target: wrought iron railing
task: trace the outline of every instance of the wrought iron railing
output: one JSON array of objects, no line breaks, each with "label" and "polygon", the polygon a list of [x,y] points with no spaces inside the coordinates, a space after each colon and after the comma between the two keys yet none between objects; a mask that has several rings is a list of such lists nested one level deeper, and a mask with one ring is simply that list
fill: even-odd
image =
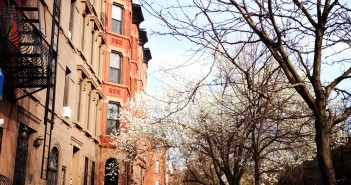
[{"label": "wrought iron railing", "polygon": [[[7,4],[3,2],[0,12],[1,23],[0,48],[0,66],[2,69],[5,77],[8,84],[16,88],[22,88],[27,87],[31,88],[36,87],[46,87],[48,80],[48,72],[51,61],[49,54],[49,44],[43,37],[42,33],[39,29],[40,23],[39,19],[33,19],[28,18],[24,11],[30,11],[35,12],[35,7],[19,7],[14,1],[9,0]],[[39,18],[39,13],[37,12]]]},{"label": "wrought iron railing", "polygon": [[12,185],[12,183],[10,179],[9,179],[5,176],[0,174],[0,185]]}]

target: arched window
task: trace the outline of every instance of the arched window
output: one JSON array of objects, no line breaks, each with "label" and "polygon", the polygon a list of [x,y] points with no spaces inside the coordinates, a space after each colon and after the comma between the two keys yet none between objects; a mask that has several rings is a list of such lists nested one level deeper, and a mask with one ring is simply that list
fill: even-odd
[{"label": "arched window", "polygon": [[47,185],[57,185],[58,173],[58,158],[59,156],[58,149],[55,147],[51,150],[49,158],[48,171]]},{"label": "arched window", "polygon": [[105,175],[104,184],[107,185],[114,185],[118,184],[118,163],[116,159],[112,158],[111,158],[107,160],[105,166]]}]

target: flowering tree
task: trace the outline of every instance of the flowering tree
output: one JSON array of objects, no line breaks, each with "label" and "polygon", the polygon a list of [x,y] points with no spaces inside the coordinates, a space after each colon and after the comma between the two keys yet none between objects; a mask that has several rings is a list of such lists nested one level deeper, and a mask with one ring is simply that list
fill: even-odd
[{"label": "flowering tree", "polygon": [[[166,85],[162,91],[158,91],[158,97],[151,97],[145,94],[137,94],[135,99],[130,100],[121,114],[122,128],[116,136],[116,145],[118,150],[126,151],[122,158],[137,158],[158,147],[177,147],[181,153],[189,172],[186,180],[206,184],[238,184],[244,175],[253,179],[256,185],[263,181],[274,182],[278,173],[282,170],[285,164],[289,165],[299,164],[314,157],[316,147],[313,141],[314,134],[312,122],[313,114],[296,92],[291,90],[296,86],[289,84],[282,69],[262,45],[256,44],[237,48],[240,52],[232,62],[217,52],[213,53],[212,74],[199,79],[192,79],[181,71],[176,71],[168,83],[173,85]],[[331,146],[336,146],[345,142],[347,125],[339,124],[331,132]],[[330,103],[330,108],[336,110],[341,100],[336,99]],[[193,161],[202,161],[198,165]],[[231,65],[234,61],[238,66]]]},{"label": "flowering tree", "polygon": [[[227,114],[232,115],[232,110],[238,110],[240,111],[236,120],[241,119],[242,124],[246,125],[248,129],[246,140],[247,149],[250,153],[251,159],[253,166],[253,177],[255,184],[260,184],[262,175],[266,180],[274,181],[276,175],[281,169],[281,164],[296,162],[310,159],[314,150],[302,154],[299,161],[294,156],[298,154],[294,150],[304,150],[305,147],[314,148],[311,139],[312,135],[311,114],[301,101],[303,100],[286,85],[286,81],[279,66],[275,65],[274,61],[270,57],[266,58],[261,52],[266,52],[257,46],[253,47],[243,48],[243,52],[237,58],[240,69],[233,66],[228,62],[221,62],[219,79],[223,79],[224,88],[230,90],[226,90],[224,102],[227,109]],[[237,102],[232,100],[237,98]]]},{"label": "flowering tree", "polygon": [[[303,104],[291,91],[279,92],[285,90],[283,80],[278,70],[270,70],[274,65],[262,65],[258,58],[250,56],[251,64],[242,67],[246,72],[231,67],[225,62],[218,63],[216,74],[208,84],[198,84],[196,80],[178,79],[185,76],[175,76],[176,80],[172,81],[173,88],[168,88],[161,97],[162,101],[158,101],[142,94],[138,94],[135,100],[131,100],[121,114],[123,125],[126,131],[121,131],[116,138],[118,150],[133,151],[135,156],[150,151],[149,147],[158,144],[164,144],[163,147],[175,147],[180,149],[189,173],[186,177],[186,181],[204,184],[228,184],[235,185],[239,184],[244,174],[252,174],[258,182],[262,175],[267,179],[271,178],[271,175],[283,161],[287,161],[294,157],[292,153],[287,155],[288,151],[310,145],[310,141],[306,138],[311,137],[308,121],[308,111],[305,116],[295,112],[303,110]],[[186,91],[190,87],[196,85],[196,95],[191,91]],[[306,122],[305,126],[294,124],[302,121]],[[186,99],[190,94],[194,95],[190,102]],[[270,83],[269,78],[275,78],[274,83]],[[154,142],[154,144],[145,144],[145,142]],[[312,154],[305,152],[306,156]],[[300,157],[301,161],[306,157]]]},{"label": "flowering tree", "polygon": [[[156,146],[161,145],[164,140],[160,134],[160,132],[156,132],[157,130],[157,124],[152,124],[153,120],[150,116],[148,111],[152,110],[151,109],[150,103],[151,98],[142,93],[140,93],[135,95],[135,99],[132,99],[127,102],[126,107],[122,111],[119,118],[121,122],[121,126],[114,136],[114,140],[113,141],[116,147],[117,151],[123,151],[126,153],[120,152],[119,158],[124,160],[128,160],[142,156],[148,151],[156,149]],[[153,106],[158,107],[155,103]],[[153,102],[156,103],[156,101]]]},{"label": "flowering tree", "polygon": [[[257,185],[263,182],[275,182],[278,173],[283,169],[284,165],[294,165],[313,158],[316,150],[313,140],[312,114],[295,91],[290,91],[293,87],[288,85],[281,69],[269,55],[265,56],[261,46],[242,48],[243,52],[237,58],[240,69],[230,64],[226,59],[214,54],[213,75],[207,76],[208,80],[191,79],[180,72],[173,75],[172,86],[165,86],[163,91],[158,91],[158,97],[151,97],[145,94],[137,94],[135,99],[129,101],[121,114],[121,128],[115,139],[117,149],[127,152],[120,157],[128,159],[138,159],[157,147],[167,148],[172,147],[178,148],[187,171],[184,181],[203,184],[239,184],[243,177],[252,178]],[[342,143],[340,139],[344,129],[337,128],[333,140]]]}]

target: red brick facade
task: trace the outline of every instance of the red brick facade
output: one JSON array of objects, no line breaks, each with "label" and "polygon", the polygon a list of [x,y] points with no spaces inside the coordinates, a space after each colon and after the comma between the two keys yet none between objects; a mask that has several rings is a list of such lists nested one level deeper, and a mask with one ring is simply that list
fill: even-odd
[{"label": "red brick facade", "polygon": [[[118,159],[115,156],[122,151],[117,151],[114,147],[110,145],[110,138],[107,129],[110,125],[107,121],[108,113],[108,103],[118,103],[123,110],[128,99],[133,98],[136,93],[146,89],[147,75],[147,61],[144,60],[143,51],[143,44],[140,44],[139,39],[139,24],[143,19],[142,14],[136,14],[132,11],[140,11],[142,10],[132,6],[139,6],[134,4],[129,0],[107,0],[105,6],[104,24],[106,32],[106,47],[104,51],[103,80],[103,92],[105,96],[102,108],[102,116],[100,128],[101,132],[100,140],[101,144],[100,160],[99,165],[100,174],[105,174],[106,165],[106,161],[112,158]],[[118,163],[120,170],[118,176],[118,185],[137,184],[145,184],[145,177],[146,165],[142,160],[127,162],[119,160]],[[111,77],[111,66],[113,66],[111,59],[111,54],[117,54],[121,57],[119,82],[116,83]],[[120,22],[121,32],[117,34],[113,29],[113,8],[119,8],[122,10],[121,23]],[[99,184],[103,184],[105,176],[99,176]],[[133,23],[133,19],[138,20]]]}]

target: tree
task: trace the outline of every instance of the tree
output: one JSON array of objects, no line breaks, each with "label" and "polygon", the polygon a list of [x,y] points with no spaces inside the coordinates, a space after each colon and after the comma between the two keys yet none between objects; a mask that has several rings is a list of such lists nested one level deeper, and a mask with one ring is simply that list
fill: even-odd
[{"label": "tree", "polygon": [[137,157],[145,158],[142,156],[147,156],[148,152],[152,151],[153,153],[159,147],[163,147],[165,140],[162,135],[162,132],[158,129],[158,125],[154,123],[156,119],[151,116],[153,112],[158,112],[160,117],[163,115],[161,111],[151,109],[157,109],[163,107],[156,101],[155,101],[143,93],[136,94],[134,99],[130,99],[126,104],[125,108],[121,111],[120,115],[121,127],[114,136],[114,141],[117,151],[125,151],[123,152],[119,152],[120,154],[119,158],[125,160],[134,160],[139,158]]},{"label": "tree", "polygon": [[[130,100],[121,114],[123,125],[128,132],[122,132],[117,137],[119,150],[136,151],[135,156],[147,151],[138,149],[143,148],[139,143],[160,140],[167,147],[175,147],[179,149],[184,159],[188,174],[184,180],[188,182],[196,182],[200,184],[226,184],[235,185],[239,184],[244,175],[254,177],[257,185],[262,178],[267,181],[273,181],[283,161],[287,164],[298,155],[294,150],[303,150],[303,147],[309,147],[309,151],[300,156],[299,160],[304,160],[314,152],[310,139],[310,113],[298,97],[285,86],[285,79],[279,67],[269,58],[262,57],[262,47],[251,47],[245,49],[237,59],[241,64],[240,70],[215,56],[213,68],[215,74],[209,82],[196,83],[196,92],[189,103],[188,98],[189,94],[183,92],[188,90],[190,83],[199,81],[188,79],[183,75],[174,75],[175,79],[172,82],[172,87],[167,87],[163,92],[165,96],[161,97],[162,101],[148,98],[144,95],[138,94],[135,100]],[[158,91],[160,95],[162,91]]]},{"label": "tree", "polygon": [[[180,149],[186,161],[188,175],[186,181],[195,182],[203,184],[239,184],[244,174],[252,174],[256,181],[260,181],[261,176],[268,177],[272,174],[279,172],[279,166],[283,160],[291,161],[293,151],[305,146],[310,146],[310,141],[305,139],[311,137],[308,121],[310,117],[309,113],[301,102],[301,98],[296,97],[294,93],[285,88],[284,79],[278,67],[273,65],[273,61],[265,63],[265,60],[258,51],[250,48],[239,59],[242,64],[241,71],[216,57],[213,69],[216,73],[208,83],[204,82],[196,86],[196,93],[187,107],[180,109],[183,98],[183,93],[178,93],[187,87],[181,87],[180,83],[189,84],[183,74],[180,80],[176,74],[176,80],[172,81],[173,88],[169,89],[165,92],[169,98],[162,98],[168,105],[167,111],[170,116],[162,120],[158,128],[167,126],[169,134],[163,134],[168,138],[167,143]],[[288,153],[292,152],[284,158],[280,157],[284,152]],[[302,116],[301,111],[306,113]],[[250,168],[255,169],[252,173]],[[306,159],[303,156],[300,160]]]},{"label": "tree", "polygon": [[[217,104],[222,105],[226,114],[232,116],[234,120],[238,120],[241,124],[245,125],[247,130],[233,130],[236,132],[246,133],[245,142],[246,148],[249,152],[250,160],[253,164],[253,175],[255,184],[259,184],[262,175],[267,179],[275,180],[276,173],[280,172],[282,163],[289,163],[297,154],[296,150],[306,150],[307,146],[311,150],[300,156],[300,160],[306,160],[312,156],[314,146],[311,142],[311,114],[300,98],[286,86],[286,78],[282,75],[282,71],[269,56],[265,57],[265,50],[257,44],[255,47],[244,47],[236,59],[241,68],[239,69],[231,65],[227,62],[221,61],[220,63],[218,79],[214,80],[220,82],[224,89],[220,99],[222,102]],[[295,158],[294,162],[298,162]]]},{"label": "tree", "polygon": [[[301,164],[293,166],[288,166],[284,167],[285,171],[279,175],[278,182],[277,184],[282,185],[288,185],[292,184],[296,185],[301,184],[321,184],[323,178],[317,173],[314,172],[318,170],[318,166],[315,158],[310,161],[306,161]],[[345,139],[349,141],[344,144],[339,146],[332,149],[332,157],[333,163],[336,168],[336,175],[338,178],[338,185],[345,185],[350,184],[351,180],[351,155],[350,157],[351,149],[351,143],[348,137]]]},{"label": "tree", "polygon": [[[248,177],[254,177],[257,185],[261,181],[274,182],[277,175],[285,164],[298,164],[313,157],[315,147],[311,141],[311,132],[310,115],[300,98],[294,92],[284,88],[284,78],[278,70],[270,70],[274,65],[273,61],[266,63],[261,63],[258,59],[263,57],[254,57],[246,54],[247,59],[241,58],[245,63],[241,66],[251,72],[249,76],[224,62],[218,62],[216,76],[207,84],[198,85],[197,94],[185,108],[182,104],[183,97],[178,92],[189,87],[181,87],[182,83],[189,84],[187,80],[175,80],[171,83],[178,88],[168,88],[163,92],[165,96],[159,101],[144,94],[137,94],[135,99],[129,101],[121,114],[123,128],[116,137],[117,148],[129,154],[121,156],[129,159],[131,155],[136,159],[154,149],[147,146],[174,147],[179,149],[185,162],[186,171],[185,182],[196,182],[200,184],[239,184],[244,175]],[[250,53],[259,53],[256,50]]]},{"label": "tree", "polygon": [[[233,63],[238,69],[242,66],[235,60],[240,50],[232,50],[233,45],[248,45],[254,43],[262,43],[283,71],[288,81],[289,86],[294,88],[312,112],[314,117],[315,141],[317,148],[318,165],[324,184],[336,184],[335,171],[333,167],[330,153],[331,147],[330,134],[335,126],[345,121],[351,115],[351,105],[350,101],[351,93],[345,82],[351,78],[350,58],[348,54],[351,49],[351,34],[350,30],[351,24],[351,11],[349,2],[343,2],[326,0],[322,1],[298,0],[293,0],[293,4],[285,1],[274,1],[270,0],[256,1],[234,0],[194,0],[190,2],[178,1],[168,2],[164,4],[154,1],[148,1],[140,0],[148,12],[159,18],[170,32],[159,32],[159,34],[167,34],[185,38],[199,46],[193,51],[215,51]],[[333,110],[328,107],[334,101],[340,101],[340,106]],[[335,71],[339,70],[339,74],[331,74],[328,69]]]}]

